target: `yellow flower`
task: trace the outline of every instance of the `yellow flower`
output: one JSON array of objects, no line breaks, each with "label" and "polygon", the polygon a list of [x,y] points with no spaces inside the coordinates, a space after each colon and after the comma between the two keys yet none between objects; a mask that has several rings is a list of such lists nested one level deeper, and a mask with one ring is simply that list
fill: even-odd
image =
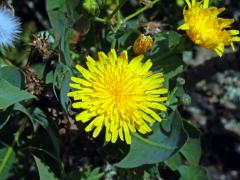
[{"label": "yellow flower", "polygon": [[98,62],[88,55],[86,58],[87,60],[86,64],[88,69],[76,64],[76,69],[81,73],[82,77],[71,77],[72,82],[69,86],[77,90],[68,93],[68,96],[73,97],[74,101],[78,101],[72,104],[73,108],[79,108],[84,110],[76,116],[76,121],[82,121],[83,123],[90,122],[84,130],[88,132],[93,130],[93,137],[96,138],[105,126],[105,138],[107,142],[115,143],[119,137],[122,141],[126,140],[127,144],[131,144],[131,134],[137,131],[142,134],[145,134],[151,131],[149,124],[157,121],[161,121],[161,118],[155,110],[165,111],[168,109],[161,103],[168,98],[161,95],[168,93],[167,89],[162,87],[164,80],[162,73],[154,73],[149,69],[152,67],[152,63],[150,59],[143,63],[141,62],[145,56],[141,55],[134,58],[128,63],[128,58],[127,51],[123,51],[118,58],[118,56],[113,48],[107,55],[103,52],[98,52]]},{"label": "yellow flower", "polygon": [[240,42],[240,37],[238,36],[239,32],[238,30],[227,30],[234,21],[234,19],[230,19],[218,18],[218,15],[226,9],[224,8],[209,7],[209,0],[204,0],[199,2],[195,0],[189,1],[191,0],[185,0],[188,6],[188,9],[185,8],[183,12],[184,18],[185,23],[177,29],[186,30],[187,34],[192,41],[196,44],[202,47],[210,49],[215,50],[218,55],[221,57],[224,51],[224,46],[228,46],[231,45],[232,49],[235,50],[233,42]]}]

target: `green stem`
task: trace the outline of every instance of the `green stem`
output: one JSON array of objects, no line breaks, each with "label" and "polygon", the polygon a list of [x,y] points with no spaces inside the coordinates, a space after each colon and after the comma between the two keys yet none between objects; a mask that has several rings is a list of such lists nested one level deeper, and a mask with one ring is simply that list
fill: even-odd
[{"label": "green stem", "polygon": [[116,39],[114,39],[111,44],[111,49],[115,49],[116,45]]},{"label": "green stem", "polygon": [[[120,5],[119,0],[115,0],[115,2],[117,6],[117,7],[112,14],[114,15],[117,11],[117,18],[116,16],[117,20],[117,24],[115,28],[113,28],[113,32],[116,33],[121,26],[122,22],[121,18],[120,7],[122,6],[124,1],[123,1]],[[115,49],[116,44],[117,40],[115,39],[114,39],[111,44],[111,48],[114,49]]]},{"label": "green stem", "polygon": [[97,17],[95,17],[95,21],[98,22],[102,22],[100,23],[106,24],[107,21],[105,19]]},{"label": "green stem", "polygon": [[119,1],[120,0],[116,0],[118,1],[115,3],[119,4],[117,6],[110,15],[107,19],[109,20],[107,21],[111,21],[112,18],[117,12],[119,17],[120,13],[120,10],[123,5],[127,2],[127,0],[123,0],[120,4]]},{"label": "green stem", "polygon": [[10,147],[8,147],[8,149],[3,159],[1,164],[0,165],[0,174],[1,174],[5,167],[7,163],[13,152],[13,149],[15,145],[19,140],[20,137],[22,133],[26,127],[28,120],[26,119],[25,118],[24,122],[23,122],[18,130],[14,135],[14,139]]},{"label": "green stem", "polygon": [[176,92],[178,88],[178,86],[175,86],[174,89],[173,89],[168,97],[169,101],[170,101]]},{"label": "green stem", "polygon": [[150,8],[155,4],[159,2],[161,0],[155,0],[151,2],[150,2],[143,7],[139,9],[134,13],[128,16],[124,19],[125,22],[137,16],[146,10]]}]

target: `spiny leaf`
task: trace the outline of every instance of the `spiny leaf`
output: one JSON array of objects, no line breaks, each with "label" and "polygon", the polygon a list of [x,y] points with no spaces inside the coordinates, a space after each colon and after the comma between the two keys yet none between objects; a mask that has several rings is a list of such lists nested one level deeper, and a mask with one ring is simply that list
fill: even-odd
[{"label": "spiny leaf", "polygon": [[35,156],[34,157],[35,161],[38,169],[40,180],[58,180],[53,173],[54,172],[51,172],[48,166],[43,163],[40,159]]}]

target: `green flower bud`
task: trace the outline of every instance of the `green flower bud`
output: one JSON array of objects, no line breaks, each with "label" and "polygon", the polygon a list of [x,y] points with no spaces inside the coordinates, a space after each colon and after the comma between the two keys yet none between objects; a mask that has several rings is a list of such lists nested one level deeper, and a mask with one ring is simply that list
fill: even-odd
[{"label": "green flower bud", "polygon": [[185,79],[184,79],[180,77],[177,78],[177,83],[180,85],[184,85],[185,83]]},{"label": "green flower bud", "polygon": [[98,4],[96,0],[84,0],[83,4],[83,8],[90,14],[94,16],[96,15],[99,9],[99,8]]},{"label": "green flower bud", "polygon": [[191,98],[188,94],[184,94],[181,98],[180,96],[180,101],[182,104],[187,106],[191,104]]},{"label": "green flower bud", "polygon": [[183,0],[176,0],[176,4],[180,7],[183,7],[185,5],[185,1]]}]

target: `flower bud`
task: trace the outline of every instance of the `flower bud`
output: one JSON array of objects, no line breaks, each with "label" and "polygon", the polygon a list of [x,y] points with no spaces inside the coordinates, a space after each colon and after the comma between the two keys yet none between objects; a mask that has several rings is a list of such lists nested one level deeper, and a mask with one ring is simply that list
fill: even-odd
[{"label": "flower bud", "polygon": [[185,83],[185,79],[184,79],[180,77],[177,78],[177,83],[180,85],[184,85]]},{"label": "flower bud", "polygon": [[182,104],[187,106],[191,104],[191,98],[188,94],[184,94],[180,99],[180,101]]}]

